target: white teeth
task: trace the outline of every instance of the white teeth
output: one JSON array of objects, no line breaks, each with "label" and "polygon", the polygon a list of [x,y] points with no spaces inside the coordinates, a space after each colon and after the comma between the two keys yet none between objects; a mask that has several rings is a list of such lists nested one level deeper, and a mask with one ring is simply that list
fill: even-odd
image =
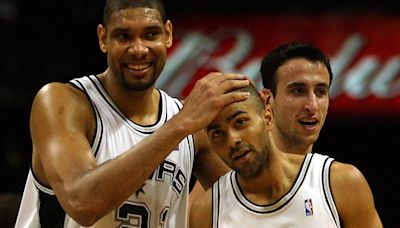
[{"label": "white teeth", "polygon": [[149,67],[151,65],[149,64],[129,64],[126,66],[130,69],[135,70],[143,70]]},{"label": "white teeth", "polygon": [[302,119],[304,120],[300,120],[300,123],[304,125],[313,125],[317,124],[317,120],[307,120],[309,119],[306,120]]}]

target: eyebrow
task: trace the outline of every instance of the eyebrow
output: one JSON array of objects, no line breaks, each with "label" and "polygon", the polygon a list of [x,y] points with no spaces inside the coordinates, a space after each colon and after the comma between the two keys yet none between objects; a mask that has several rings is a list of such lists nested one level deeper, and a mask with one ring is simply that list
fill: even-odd
[{"label": "eyebrow", "polygon": [[[127,26],[124,26],[120,27],[116,27],[110,31],[113,33],[124,32],[129,32],[131,31],[129,27]],[[154,24],[150,25],[144,28],[144,30],[148,31],[161,30],[159,31],[163,30],[163,27],[157,24]]]},{"label": "eyebrow", "polygon": [[[226,117],[224,121],[227,122],[231,121],[233,119],[237,116],[241,114],[246,113],[247,112],[240,110],[238,110],[233,113],[232,113]],[[220,127],[220,124],[210,124],[206,129],[207,132],[218,128]]]},{"label": "eyebrow", "polygon": [[121,27],[117,27],[113,29],[112,28],[111,33],[125,32],[128,32],[130,30],[127,28]]},{"label": "eyebrow", "polygon": [[[287,88],[291,88],[301,86],[305,86],[306,84],[302,82],[291,82],[293,83],[289,83],[287,87]],[[325,83],[319,83],[315,86],[318,87],[329,87],[329,85]]]}]

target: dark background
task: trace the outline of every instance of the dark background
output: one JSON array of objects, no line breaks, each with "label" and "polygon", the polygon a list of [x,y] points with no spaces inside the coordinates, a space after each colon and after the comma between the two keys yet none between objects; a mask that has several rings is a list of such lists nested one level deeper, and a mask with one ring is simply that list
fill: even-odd
[{"label": "dark background", "polygon": [[[18,196],[22,192],[30,163],[31,151],[31,143],[29,133],[29,116],[31,103],[37,90],[46,83],[52,81],[67,81],[75,77],[102,72],[106,67],[105,57],[98,49],[96,27],[100,20],[104,1],[89,0],[51,1],[0,0],[0,42],[1,46],[0,63],[0,111],[1,115],[0,158],[0,194],[6,197],[0,198],[0,209],[7,209],[10,213],[0,215],[0,225],[6,223],[6,219],[14,221],[14,212],[18,207]],[[400,145],[400,118],[382,119],[378,118],[368,119],[362,117],[355,119],[334,119],[328,116],[327,122],[313,151],[330,155],[338,160],[356,165],[365,175],[373,191],[377,208],[385,227],[399,227],[396,217],[397,212],[400,211],[400,201],[396,195],[400,190],[398,172]],[[193,0],[189,1],[170,0],[165,2],[168,14],[173,20],[173,15],[181,11],[192,12],[193,16],[210,13],[235,14],[244,11],[262,13],[303,13],[324,12],[346,14],[361,12],[375,12],[386,15],[400,15],[400,9],[398,1],[367,0],[313,1],[300,0],[294,1],[283,0],[279,1],[238,1]],[[12,204],[8,206],[5,202]]]}]

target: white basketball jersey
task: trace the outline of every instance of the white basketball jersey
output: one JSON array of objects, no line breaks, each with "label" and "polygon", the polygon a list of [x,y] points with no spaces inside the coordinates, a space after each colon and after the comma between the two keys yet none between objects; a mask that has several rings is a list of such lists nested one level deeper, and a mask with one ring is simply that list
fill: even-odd
[{"label": "white basketball jersey", "polygon": [[268,205],[256,205],[248,200],[243,194],[241,189],[238,184],[235,171],[231,171],[217,181],[212,187],[213,209],[213,228],[237,228],[250,227],[254,228],[267,227],[276,227],[283,228],[300,227],[298,228],[310,227],[321,228],[340,227],[340,223],[338,213],[336,209],[330,189],[329,178],[329,170],[333,159],[323,155],[317,154],[308,154],[305,158],[297,178],[289,192],[273,203]]},{"label": "white basketball jersey", "polygon": [[[194,146],[193,137],[190,135],[182,141],[144,183],[141,189],[131,196],[118,208],[98,221],[93,227],[135,227],[142,228],[187,227],[187,205],[189,189],[189,184],[194,158]],[[92,149],[98,165],[120,155],[162,126],[166,121],[179,112],[182,105],[180,101],[170,97],[164,92],[160,90],[160,109],[158,122],[150,126],[144,126],[136,124],[124,115],[113,102],[96,76],[91,76],[76,79],[69,81],[76,87],[86,93],[92,105],[96,119],[96,130],[94,139],[92,143]],[[61,227],[70,228],[81,227],[64,212],[56,199],[53,191],[48,187],[42,185],[36,181],[32,172],[30,171],[28,177],[17,221],[16,227]],[[51,226],[45,224],[51,222]]]}]

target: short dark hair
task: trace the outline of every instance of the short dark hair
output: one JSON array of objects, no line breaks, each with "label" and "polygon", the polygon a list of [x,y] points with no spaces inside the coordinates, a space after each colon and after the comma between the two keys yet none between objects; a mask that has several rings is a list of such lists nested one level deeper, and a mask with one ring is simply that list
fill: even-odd
[{"label": "short dark hair", "polygon": [[110,21],[112,13],[116,11],[117,11],[130,8],[147,8],[154,9],[159,11],[161,15],[163,23],[165,23],[167,19],[166,18],[166,14],[164,6],[162,1],[160,0],[106,0],[103,13],[103,22],[106,27]]},{"label": "short dark hair", "polygon": [[254,85],[250,84],[246,86],[238,89],[234,91],[243,92],[248,92],[250,95],[248,99],[249,100],[253,102],[257,109],[257,111],[261,112],[265,108],[265,104],[259,93]]},{"label": "short dark hair", "polygon": [[277,82],[276,73],[279,67],[289,60],[297,58],[304,58],[311,61],[315,61],[323,63],[326,67],[329,73],[330,81],[332,81],[333,75],[328,57],[319,49],[306,43],[296,42],[284,44],[275,49],[268,54],[263,58],[260,71],[264,88],[271,90],[273,96],[277,95],[276,94]]}]

